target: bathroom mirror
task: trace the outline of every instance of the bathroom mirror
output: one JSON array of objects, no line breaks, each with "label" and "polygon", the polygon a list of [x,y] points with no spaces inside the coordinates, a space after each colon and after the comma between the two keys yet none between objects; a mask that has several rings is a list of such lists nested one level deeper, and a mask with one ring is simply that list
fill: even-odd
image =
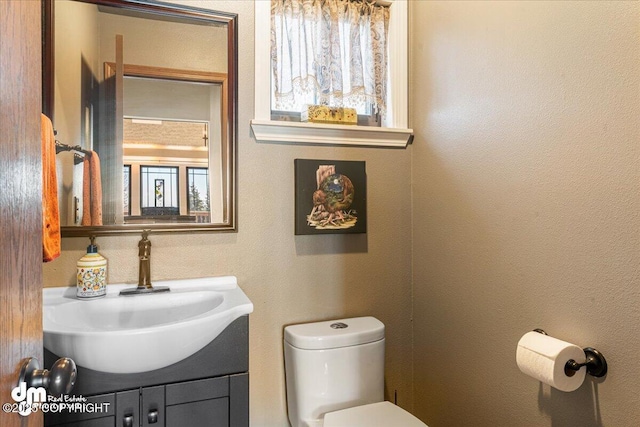
[{"label": "bathroom mirror", "polygon": [[44,0],[43,112],[52,119],[56,135],[58,190],[62,236],[78,236],[140,232],[144,229],[164,231],[236,231],[236,184],[237,14],[137,0]]}]

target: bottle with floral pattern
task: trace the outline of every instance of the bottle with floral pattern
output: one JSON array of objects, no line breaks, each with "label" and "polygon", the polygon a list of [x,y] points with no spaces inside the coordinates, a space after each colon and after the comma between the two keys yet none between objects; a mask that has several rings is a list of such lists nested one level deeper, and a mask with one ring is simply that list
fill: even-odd
[{"label": "bottle with floral pattern", "polygon": [[102,297],[106,295],[107,260],[103,256],[98,253],[98,249],[95,243],[95,237],[91,235],[91,243],[87,248],[87,252],[77,263],[77,297],[83,299],[88,299]]}]

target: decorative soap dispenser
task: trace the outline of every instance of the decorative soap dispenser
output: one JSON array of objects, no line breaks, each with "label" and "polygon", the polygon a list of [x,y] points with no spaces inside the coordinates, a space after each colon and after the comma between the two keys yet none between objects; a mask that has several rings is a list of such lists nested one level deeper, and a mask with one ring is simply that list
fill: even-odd
[{"label": "decorative soap dispenser", "polygon": [[87,248],[87,252],[77,263],[77,298],[86,299],[102,297],[106,295],[106,285],[107,261],[103,256],[98,253],[98,249],[95,243],[95,236],[90,236],[91,243]]}]

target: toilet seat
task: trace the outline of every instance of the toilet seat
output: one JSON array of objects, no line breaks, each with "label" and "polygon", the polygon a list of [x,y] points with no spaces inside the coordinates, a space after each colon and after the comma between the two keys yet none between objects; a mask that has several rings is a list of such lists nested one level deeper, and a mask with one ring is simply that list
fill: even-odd
[{"label": "toilet seat", "polygon": [[390,402],[385,401],[376,403],[349,408],[325,414],[324,419],[323,427],[429,427],[408,412]]}]

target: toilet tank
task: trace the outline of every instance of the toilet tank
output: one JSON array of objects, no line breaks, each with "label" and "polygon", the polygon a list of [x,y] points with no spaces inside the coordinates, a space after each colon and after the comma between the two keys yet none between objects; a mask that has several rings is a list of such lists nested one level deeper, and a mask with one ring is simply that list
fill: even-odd
[{"label": "toilet tank", "polygon": [[287,326],[284,331],[284,350],[288,415],[292,427],[320,427],[325,413],[384,400],[384,324],[372,316],[355,318]]}]

